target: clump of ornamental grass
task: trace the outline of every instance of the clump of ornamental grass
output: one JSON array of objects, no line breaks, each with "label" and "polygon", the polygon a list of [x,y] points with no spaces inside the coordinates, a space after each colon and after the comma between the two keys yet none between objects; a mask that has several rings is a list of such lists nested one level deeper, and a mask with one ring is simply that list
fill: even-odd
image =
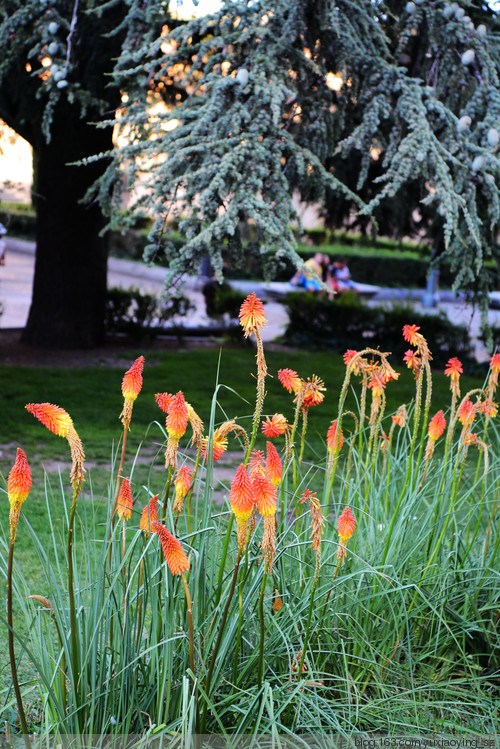
[{"label": "clump of ornamental grass", "polygon": [[[276,373],[268,372],[261,332],[266,323],[263,303],[252,293],[241,306],[240,319],[245,335],[256,343],[255,406],[248,418],[230,417],[223,411],[221,386],[217,382],[207,427],[199,416],[205,404],[191,404],[179,373],[179,391],[155,394],[166,424],[153,423],[144,440],[163,439],[162,477],[151,471],[149,484],[137,485],[133,471],[139,456],[127,454],[127,435],[141,402],[143,357],[138,357],[123,378],[122,438],[111,468],[109,486],[84,490],[84,450],[70,416],[61,407],[46,403],[28,404],[27,409],[54,433],[68,439],[72,460],[69,511],[54,523],[55,506],[67,506],[64,480],[58,492],[46,483],[45,512],[49,544],[30,525],[30,467],[21,449],[9,476],[10,534],[2,543],[7,555],[9,653],[12,691],[7,687],[5,704],[16,703],[18,719],[11,719],[11,731],[63,734],[152,734],[327,732],[377,731],[385,733],[435,732],[454,721],[460,703],[460,730],[494,731],[500,656],[496,632],[499,616],[498,450],[495,395],[500,364],[495,354],[484,389],[460,392],[461,362],[454,356],[445,368],[451,384],[450,408],[432,413],[432,355],[418,326],[406,324],[402,334],[410,346],[403,360],[415,375],[415,398],[386,414],[386,389],[400,376],[388,353],[375,348],[345,352],[345,379],[333,393],[316,372],[299,373],[285,365]],[[309,462],[304,449],[317,409],[327,409],[331,419],[324,437],[324,455]],[[29,570],[16,567],[13,544],[21,533],[36,554],[43,581],[32,591]],[[229,441],[238,454],[220,506],[214,500],[218,461],[227,453]],[[266,391],[274,387],[286,390],[282,413],[265,413]],[[358,411],[345,409],[347,395],[355,391]],[[17,667],[30,668],[34,679],[20,681]],[[32,458],[31,471],[39,483],[43,468]]]}]

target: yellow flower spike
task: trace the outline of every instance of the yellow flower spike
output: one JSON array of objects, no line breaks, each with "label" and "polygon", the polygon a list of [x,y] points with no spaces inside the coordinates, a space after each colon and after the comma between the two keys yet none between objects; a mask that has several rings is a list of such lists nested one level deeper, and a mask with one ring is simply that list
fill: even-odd
[{"label": "yellow flower spike", "polygon": [[70,447],[72,459],[72,468],[70,476],[72,485],[75,492],[79,492],[84,479],[85,469],[83,468],[85,457],[81,441],[74,427],[73,422],[69,414],[63,409],[56,405],[48,403],[40,403],[36,404],[30,403],[26,405],[26,409],[45,426],[51,431],[57,435],[67,439]]},{"label": "yellow flower spike", "polygon": [[32,483],[32,477],[30,468],[25,453],[21,448],[17,448],[16,460],[9,473],[7,485],[8,497],[10,505],[9,523],[11,540],[15,539],[21,506],[28,496]]}]

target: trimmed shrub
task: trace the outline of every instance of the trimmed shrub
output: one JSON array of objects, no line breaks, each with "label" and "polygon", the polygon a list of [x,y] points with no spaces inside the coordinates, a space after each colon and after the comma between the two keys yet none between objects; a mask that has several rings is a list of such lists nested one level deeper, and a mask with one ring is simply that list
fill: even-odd
[{"label": "trimmed shrub", "polygon": [[408,306],[394,306],[390,308],[382,306],[369,307],[351,294],[346,294],[332,301],[327,298],[300,293],[288,294],[285,301],[289,314],[289,323],[283,340],[290,345],[315,348],[331,348],[340,354],[349,349],[361,350],[379,340],[383,340],[385,349],[401,359],[409,346],[402,338],[401,331],[406,323],[416,324],[421,327],[433,356],[433,366],[443,368],[450,357],[457,356],[470,372],[478,368],[474,358],[470,339],[466,327],[453,325],[442,312],[430,315],[421,313]]},{"label": "trimmed shrub", "polygon": [[133,287],[126,289],[114,287],[108,290],[105,324],[106,332],[110,334],[124,334],[135,340],[141,340],[146,334],[151,338],[162,331],[164,324],[177,316],[184,316],[192,306],[190,301],[185,296],[160,299],[155,295],[146,293],[137,288]]}]

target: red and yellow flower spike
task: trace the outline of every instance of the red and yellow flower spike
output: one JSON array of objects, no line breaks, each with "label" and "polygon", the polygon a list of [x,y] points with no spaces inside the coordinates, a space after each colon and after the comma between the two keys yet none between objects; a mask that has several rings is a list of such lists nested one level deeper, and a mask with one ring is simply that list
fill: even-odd
[{"label": "red and yellow flower spike", "polygon": [[183,436],[187,428],[188,420],[188,408],[182,391],[178,391],[171,399],[168,405],[166,424],[167,431],[169,438],[175,438],[178,440]]},{"label": "red and yellow flower spike", "polygon": [[312,406],[319,405],[324,399],[324,391],[326,391],[323,380],[314,374],[306,381],[302,381],[301,387],[298,398],[301,394],[303,395],[302,406],[304,408],[308,408]]},{"label": "red and yellow flower spike", "polygon": [[140,528],[147,536],[153,532],[153,523],[157,521],[158,517],[158,499],[159,495],[157,494],[150,499],[148,503],[144,508],[141,515],[140,524]]},{"label": "red and yellow flower spike", "polygon": [[429,422],[428,431],[429,438],[434,442],[442,436],[446,427],[446,422],[443,410],[439,410]]},{"label": "red and yellow flower spike", "polygon": [[74,427],[73,422],[69,414],[63,409],[56,405],[48,403],[26,404],[26,409],[51,431],[57,435],[67,439],[70,447],[72,459],[72,468],[70,476],[74,492],[78,493],[84,480],[85,471],[84,466],[85,455],[81,441]]},{"label": "red and yellow flower spike", "polygon": [[346,506],[337,521],[337,528],[339,536],[339,545],[337,551],[337,559],[339,562],[343,562],[346,556],[346,544],[352,536],[356,527],[356,519],[349,506]]},{"label": "red and yellow flower spike", "polygon": [[262,433],[269,438],[274,438],[284,435],[288,427],[287,421],[283,414],[275,413],[270,419],[268,415],[262,425]]},{"label": "red and yellow flower spike", "polygon": [[[213,461],[219,460],[226,451],[228,446],[227,436],[222,435],[219,429],[215,429],[213,436],[212,443]],[[201,453],[206,462],[208,458],[208,445],[209,441],[206,437],[202,439],[201,446]]]},{"label": "red and yellow flower spike", "polygon": [[119,518],[124,518],[127,522],[131,518],[133,506],[133,501],[130,480],[128,477],[124,477],[121,484],[118,498],[117,511]]},{"label": "red and yellow flower spike", "polygon": [[414,324],[412,325],[407,324],[403,326],[403,336],[405,340],[418,349],[419,355],[427,362],[432,359],[427,342],[423,335],[419,333],[420,327]]},{"label": "red and yellow flower spike", "polygon": [[459,406],[457,412],[457,417],[467,431],[470,430],[471,425],[476,415],[476,405],[467,397],[462,400]]},{"label": "red and yellow flower spike", "polygon": [[408,368],[412,370],[417,379],[420,372],[422,364],[421,358],[412,349],[408,349],[405,353],[403,360],[406,364]]},{"label": "red and yellow flower spike", "polygon": [[296,371],[288,368],[278,370],[278,378],[282,385],[289,393],[294,392],[292,393],[297,394],[301,388],[302,384],[302,380],[299,376]]},{"label": "red and yellow flower spike", "polygon": [[450,377],[450,388],[452,392],[455,397],[460,397],[460,391],[459,384],[460,376],[463,372],[462,364],[457,357],[453,357],[448,360],[444,373],[446,376]]},{"label": "red and yellow flower spike", "polygon": [[[441,437],[445,430],[446,426],[446,422],[443,411],[439,410],[430,421],[428,427],[428,437],[425,454],[426,461],[429,461],[433,454],[434,450],[435,442]],[[425,479],[426,472],[424,472],[424,477]]]},{"label": "red and yellow flower spike", "polygon": [[165,392],[166,393],[159,393],[155,394],[155,400],[160,409],[167,413],[169,405],[173,397],[173,395],[169,393]]},{"label": "red and yellow flower spike", "polygon": [[406,408],[404,404],[399,407],[397,412],[391,416],[393,423],[402,428],[406,426],[408,416]]},{"label": "red and yellow flower spike", "polygon": [[178,515],[182,511],[184,500],[190,488],[192,482],[193,474],[192,470],[188,466],[184,465],[178,469],[175,479],[175,497],[172,511]]},{"label": "red and yellow flower spike", "polygon": [[276,489],[266,473],[256,472],[252,480],[252,488],[257,509],[264,519],[264,526],[262,543],[263,557],[267,567],[267,571],[271,573],[275,550],[276,513],[277,501]]},{"label": "red and yellow flower spike", "polygon": [[[343,359],[346,367],[348,368],[354,358],[359,352],[356,350],[347,350],[343,355]],[[353,375],[359,375],[365,361],[361,356],[353,363],[352,370]]]},{"label": "red and yellow flower spike", "polygon": [[170,532],[166,527],[155,520],[152,524],[153,529],[159,537],[165,558],[172,575],[180,575],[189,570],[190,566],[187,556],[181,544]]},{"label": "red and yellow flower spike", "polygon": [[327,433],[327,439],[326,437],[328,451],[336,455],[342,448],[344,440],[342,429],[338,427],[338,420],[336,419],[332,421]]},{"label": "red and yellow flower spike", "polygon": [[32,477],[30,468],[25,453],[21,448],[17,448],[17,452],[15,461],[9,473],[7,484],[8,499],[10,504],[10,512],[9,516],[10,534],[11,541],[15,540],[16,533],[21,506],[28,496],[32,483]]},{"label": "red and yellow flower spike", "polygon": [[269,440],[266,444],[266,463],[267,473],[272,483],[276,487],[280,484],[283,473],[283,468],[281,459],[274,445]]},{"label": "red and yellow flower spike", "polygon": [[500,372],[500,353],[496,353],[491,357],[490,362],[490,372],[487,387],[488,397],[492,399],[497,386]]},{"label": "red and yellow flower spike", "polygon": [[124,403],[122,412],[120,416],[125,429],[129,430],[132,413],[133,405],[141,390],[143,382],[142,373],[144,365],[144,357],[140,356],[135,361],[130,368],[124,375],[121,388],[124,399]]},{"label": "red and yellow flower spike", "polygon": [[186,401],[181,390],[170,399],[168,405],[166,423],[166,427],[168,435],[168,439],[165,457],[165,467],[176,467],[177,453],[179,441],[186,431],[188,422],[188,411]]},{"label": "red and yellow flower spike", "polygon": [[246,468],[244,464],[240,464],[233,479],[230,490],[229,501],[237,522],[237,535],[239,551],[243,554],[248,534],[248,521],[252,513],[255,502],[251,481]]},{"label": "red and yellow flower spike", "polygon": [[245,338],[247,337],[252,333],[256,333],[268,324],[265,317],[264,306],[261,300],[256,295],[254,291],[252,294],[248,295],[241,306],[239,314],[240,323],[243,329]]}]

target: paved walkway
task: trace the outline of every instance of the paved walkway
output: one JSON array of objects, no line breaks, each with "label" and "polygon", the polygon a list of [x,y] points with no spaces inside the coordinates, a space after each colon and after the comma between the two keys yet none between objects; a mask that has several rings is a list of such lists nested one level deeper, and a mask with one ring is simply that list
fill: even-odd
[{"label": "paved walkway", "polygon": [[[21,328],[25,326],[29,310],[34,268],[34,243],[7,238],[7,260],[5,266],[0,267],[0,298],[4,311],[0,318],[0,328]],[[286,309],[278,300],[290,289],[289,284],[274,282],[270,284],[248,281],[236,281],[231,284],[246,294],[254,291],[266,301],[266,317],[269,323],[263,331],[263,340],[272,341],[284,333],[288,320]],[[108,286],[139,287],[145,291],[160,294],[163,288],[164,268],[149,267],[142,263],[110,258],[108,264]],[[443,310],[452,322],[466,324],[473,339],[477,361],[486,361],[490,357],[479,337],[480,316],[465,300],[446,290],[439,293],[439,310]],[[188,278],[184,290],[185,295],[189,297],[194,307],[181,321],[185,328],[212,327],[214,322],[206,316],[204,300],[198,279]],[[419,311],[432,313],[437,310],[422,307],[421,300],[423,292],[418,290],[387,289],[364,285],[364,289],[372,294],[369,304],[411,301]],[[500,327],[500,310],[490,309],[488,317],[491,325]]]}]

